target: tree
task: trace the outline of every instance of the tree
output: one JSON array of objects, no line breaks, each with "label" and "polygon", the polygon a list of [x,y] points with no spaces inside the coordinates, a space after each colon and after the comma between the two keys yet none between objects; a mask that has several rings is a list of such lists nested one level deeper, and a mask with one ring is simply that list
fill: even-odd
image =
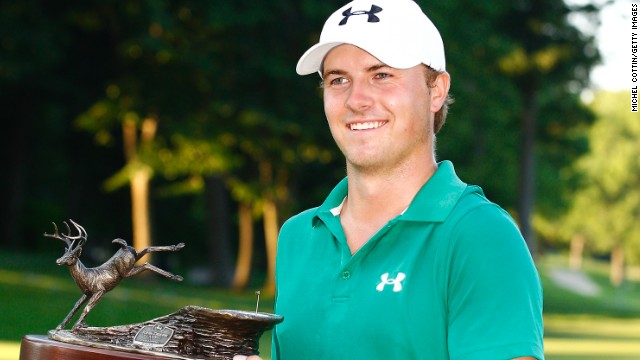
[{"label": "tree", "polygon": [[624,270],[626,263],[637,263],[640,259],[640,194],[637,190],[640,186],[640,123],[635,115],[629,111],[629,95],[627,91],[615,92],[598,92],[591,106],[597,115],[597,122],[587,131],[591,150],[576,163],[576,171],[581,180],[580,186],[574,195],[572,205],[565,222],[566,232],[585,236],[596,252],[611,254],[611,266],[610,277],[612,284],[619,286],[624,278]]},{"label": "tree", "polygon": [[[148,228],[152,243],[174,243],[178,237],[188,242],[182,256],[189,256],[190,267],[204,262],[219,276],[215,284],[247,287],[253,261],[266,269],[265,287],[272,288],[273,251],[280,222],[302,209],[318,205],[344,173],[344,160],[333,143],[324,118],[317,77],[299,77],[294,70],[298,57],[318,39],[325,17],[345,1],[292,0],[212,2],[155,0],[58,2],[54,5],[38,0],[2,4],[0,27],[5,30],[0,42],[0,88],[11,139],[1,145],[8,156],[5,194],[9,223],[1,227],[8,232],[1,240],[14,245],[40,238],[42,225],[54,219],[80,217],[92,233],[119,236],[137,232],[139,225],[133,225],[133,194],[140,193],[148,209]],[[521,120],[528,104],[536,108],[536,183],[540,190],[553,189],[558,183],[557,173],[581,153],[581,146],[569,136],[576,125],[590,120],[586,111],[576,104],[588,65],[590,39],[581,37],[565,22],[567,10],[550,0],[548,4],[525,2],[424,3],[424,8],[443,34],[456,101],[438,143],[438,154],[453,161],[463,180],[482,185],[488,196],[514,214],[517,207]],[[560,208],[552,191],[537,191],[537,208],[545,217]],[[529,79],[537,84],[534,98],[524,96]],[[236,249],[236,279],[231,275]]]},{"label": "tree", "polygon": [[[571,129],[591,121],[589,113],[580,103],[578,94],[588,83],[589,68],[599,59],[592,35],[583,33],[568,21],[569,14],[582,13],[591,14],[597,9],[593,6],[569,7],[561,0],[528,0],[512,2],[475,2],[462,5],[444,2],[425,4],[424,8],[443,34],[447,56],[447,67],[452,76],[452,93],[456,101],[451,108],[449,119],[438,139],[438,152],[453,160],[463,178],[481,185],[489,198],[505,207],[517,220],[532,253],[536,255],[534,233],[529,221],[535,211],[549,217],[554,210],[563,208],[554,192],[561,185],[557,174],[572,163],[583,149],[571,139]],[[454,22],[449,16],[456,13]]]},{"label": "tree", "polygon": [[[510,53],[501,60],[500,65],[502,71],[513,79],[522,102],[521,115],[520,138],[518,216],[521,229],[531,251],[535,254],[535,241],[531,220],[535,207],[537,157],[545,152],[536,149],[537,145],[545,142],[557,143],[559,138],[566,136],[567,130],[589,119],[571,116],[571,107],[581,113],[577,95],[578,91],[587,86],[589,70],[599,58],[595,49],[593,36],[583,33],[568,21],[569,14],[579,11],[591,13],[597,10],[591,5],[572,9],[562,0],[516,2],[505,18],[504,30],[510,33],[515,42]],[[545,108],[566,110],[561,113],[555,112],[544,112]],[[546,138],[543,142],[538,139],[541,134]],[[558,106],[560,102],[564,103],[564,109]],[[576,88],[572,90],[569,84]],[[559,133],[558,126],[562,129]]]},{"label": "tree", "polygon": [[110,75],[109,59],[104,52],[104,38],[87,34],[83,29],[92,26],[91,19],[81,19],[75,11],[83,7],[77,4],[74,10],[66,0],[54,4],[43,1],[30,0],[17,3],[4,1],[0,5],[0,70],[1,116],[4,120],[6,141],[1,142],[5,172],[3,177],[2,196],[4,208],[2,220],[2,242],[10,249],[47,249],[51,242],[42,240],[42,225],[70,217],[80,221],[90,229],[103,228],[118,229],[123,226],[117,217],[111,217],[109,223],[99,221],[105,218],[96,211],[85,211],[88,206],[111,214],[119,211],[121,202],[119,194],[108,198],[100,190],[92,187],[96,180],[104,177],[111,171],[114,158],[108,154],[93,150],[93,146],[87,136],[72,126],[73,118],[86,109],[103,90],[101,82]]},{"label": "tree", "polygon": [[[308,22],[305,6],[284,1],[263,4],[239,2],[222,4],[167,1],[142,1],[131,5],[115,4],[116,11],[107,12],[99,6],[92,10],[110,31],[118,66],[103,98],[81,117],[80,124],[97,135],[109,133],[115,136],[113,125],[123,121],[128,116],[140,119],[155,118],[158,124],[156,137],[146,152],[133,158],[170,182],[169,188],[187,190],[195,194],[217,182],[202,180],[218,176],[239,205],[242,217],[241,246],[247,246],[247,213],[262,216],[267,253],[267,280],[264,290],[273,291],[273,273],[277,235],[281,219],[279,208],[290,201],[289,183],[291,176],[304,163],[319,161],[331,152],[318,145],[317,132],[312,129],[323,125],[322,121],[313,121],[304,105],[318,100],[312,97],[305,101],[296,98],[300,88],[292,65],[300,52],[291,50],[303,43]],[[216,253],[228,253],[229,249],[215,242]],[[120,174],[132,175],[128,164]],[[308,93],[313,95],[312,84],[305,84]],[[252,253],[241,248],[240,254]],[[211,237],[225,243],[229,240]],[[227,263],[217,259],[213,264]],[[246,212],[247,207],[259,210]],[[302,29],[292,33],[291,28]],[[217,209],[214,204],[207,209]]]}]

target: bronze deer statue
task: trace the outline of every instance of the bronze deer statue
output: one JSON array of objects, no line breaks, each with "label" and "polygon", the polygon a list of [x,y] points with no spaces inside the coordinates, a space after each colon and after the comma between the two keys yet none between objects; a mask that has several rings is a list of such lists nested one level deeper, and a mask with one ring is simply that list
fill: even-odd
[{"label": "bronze deer statue", "polygon": [[88,303],[77,321],[73,326],[72,330],[86,326],[84,319],[105,293],[117,286],[123,279],[137,274],[146,270],[152,271],[172,280],[183,281],[183,277],[173,274],[147,263],[138,266],[134,265],[141,257],[150,252],[167,251],[177,251],[185,247],[184,243],[168,246],[154,246],[148,247],[138,252],[132,247],[127,245],[126,241],[119,238],[111,242],[121,245],[116,253],[102,265],[92,268],[86,268],[79,259],[83,246],[87,240],[87,234],[84,228],[70,219],[71,224],[77,229],[79,235],[71,236],[71,231],[67,222],[63,222],[67,229],[67,234],[59,234],[56,224],[54,223],[54,234],[45,233],[44,236],[58,239],[64,241],[67,245],[64,255],[55,261],[57,265],[67,265],[73,278],[83,294],[63,321],[55,329],[60,330],[65,327],[73,316],[84,303]]}]

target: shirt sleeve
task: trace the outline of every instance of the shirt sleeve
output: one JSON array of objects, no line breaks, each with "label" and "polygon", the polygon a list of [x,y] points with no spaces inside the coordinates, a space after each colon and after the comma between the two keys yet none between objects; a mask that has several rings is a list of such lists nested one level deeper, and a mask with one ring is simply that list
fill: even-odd
[{"label": "shirt sleeve", "polygon": [[451,234],[449,253],[449,272],[447,300],[448,314],[448,346],[451,359],[509,359],[522,356],[532,356],[543,360],[542,291],[539,276],[525,242],[510,216],[496,205],[489,203],[473,208],[454,225]]}]

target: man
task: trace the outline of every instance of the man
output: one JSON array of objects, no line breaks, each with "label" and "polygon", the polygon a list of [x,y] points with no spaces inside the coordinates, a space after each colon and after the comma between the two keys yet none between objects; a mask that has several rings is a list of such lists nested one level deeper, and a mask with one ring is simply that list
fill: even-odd
[{"label": "man", "polygon": [[297,72],[302,75],[319,72],[323,82],[324,109],[331,133],[346,159],[347,178],[337,185],[321,206],[298,214],[284,224],[280,234],[276,264],[277,291],[275,312],[284,316],[284,322],[274,328],[272,359],[543,359],[542,294],[538,275],[523,239],[509,214],[485,198],[480,188],[462,183],[449,161],[436,162],[434,148],[435,134],[445,121],[450,78],[446,71],[443,42],[437,29],[413,0],[355,0],[333,13],[325,23],[319,43],[309,49],[298,62]]}]

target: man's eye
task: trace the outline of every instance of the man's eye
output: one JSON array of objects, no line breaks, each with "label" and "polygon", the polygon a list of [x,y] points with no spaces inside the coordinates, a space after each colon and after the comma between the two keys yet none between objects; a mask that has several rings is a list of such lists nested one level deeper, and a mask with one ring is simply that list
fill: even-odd
[{"label": "man's eye", "polygon": [[385,79],[391,77],[391,75],[387,73],[377,73],[375,76],[376,79]]},{"label": "man's eye", "polygon": [[342,77],[337,77],[335,78],[330,80],[329,84],[335,86],[342,85],[346,83],[346,78]]}]

